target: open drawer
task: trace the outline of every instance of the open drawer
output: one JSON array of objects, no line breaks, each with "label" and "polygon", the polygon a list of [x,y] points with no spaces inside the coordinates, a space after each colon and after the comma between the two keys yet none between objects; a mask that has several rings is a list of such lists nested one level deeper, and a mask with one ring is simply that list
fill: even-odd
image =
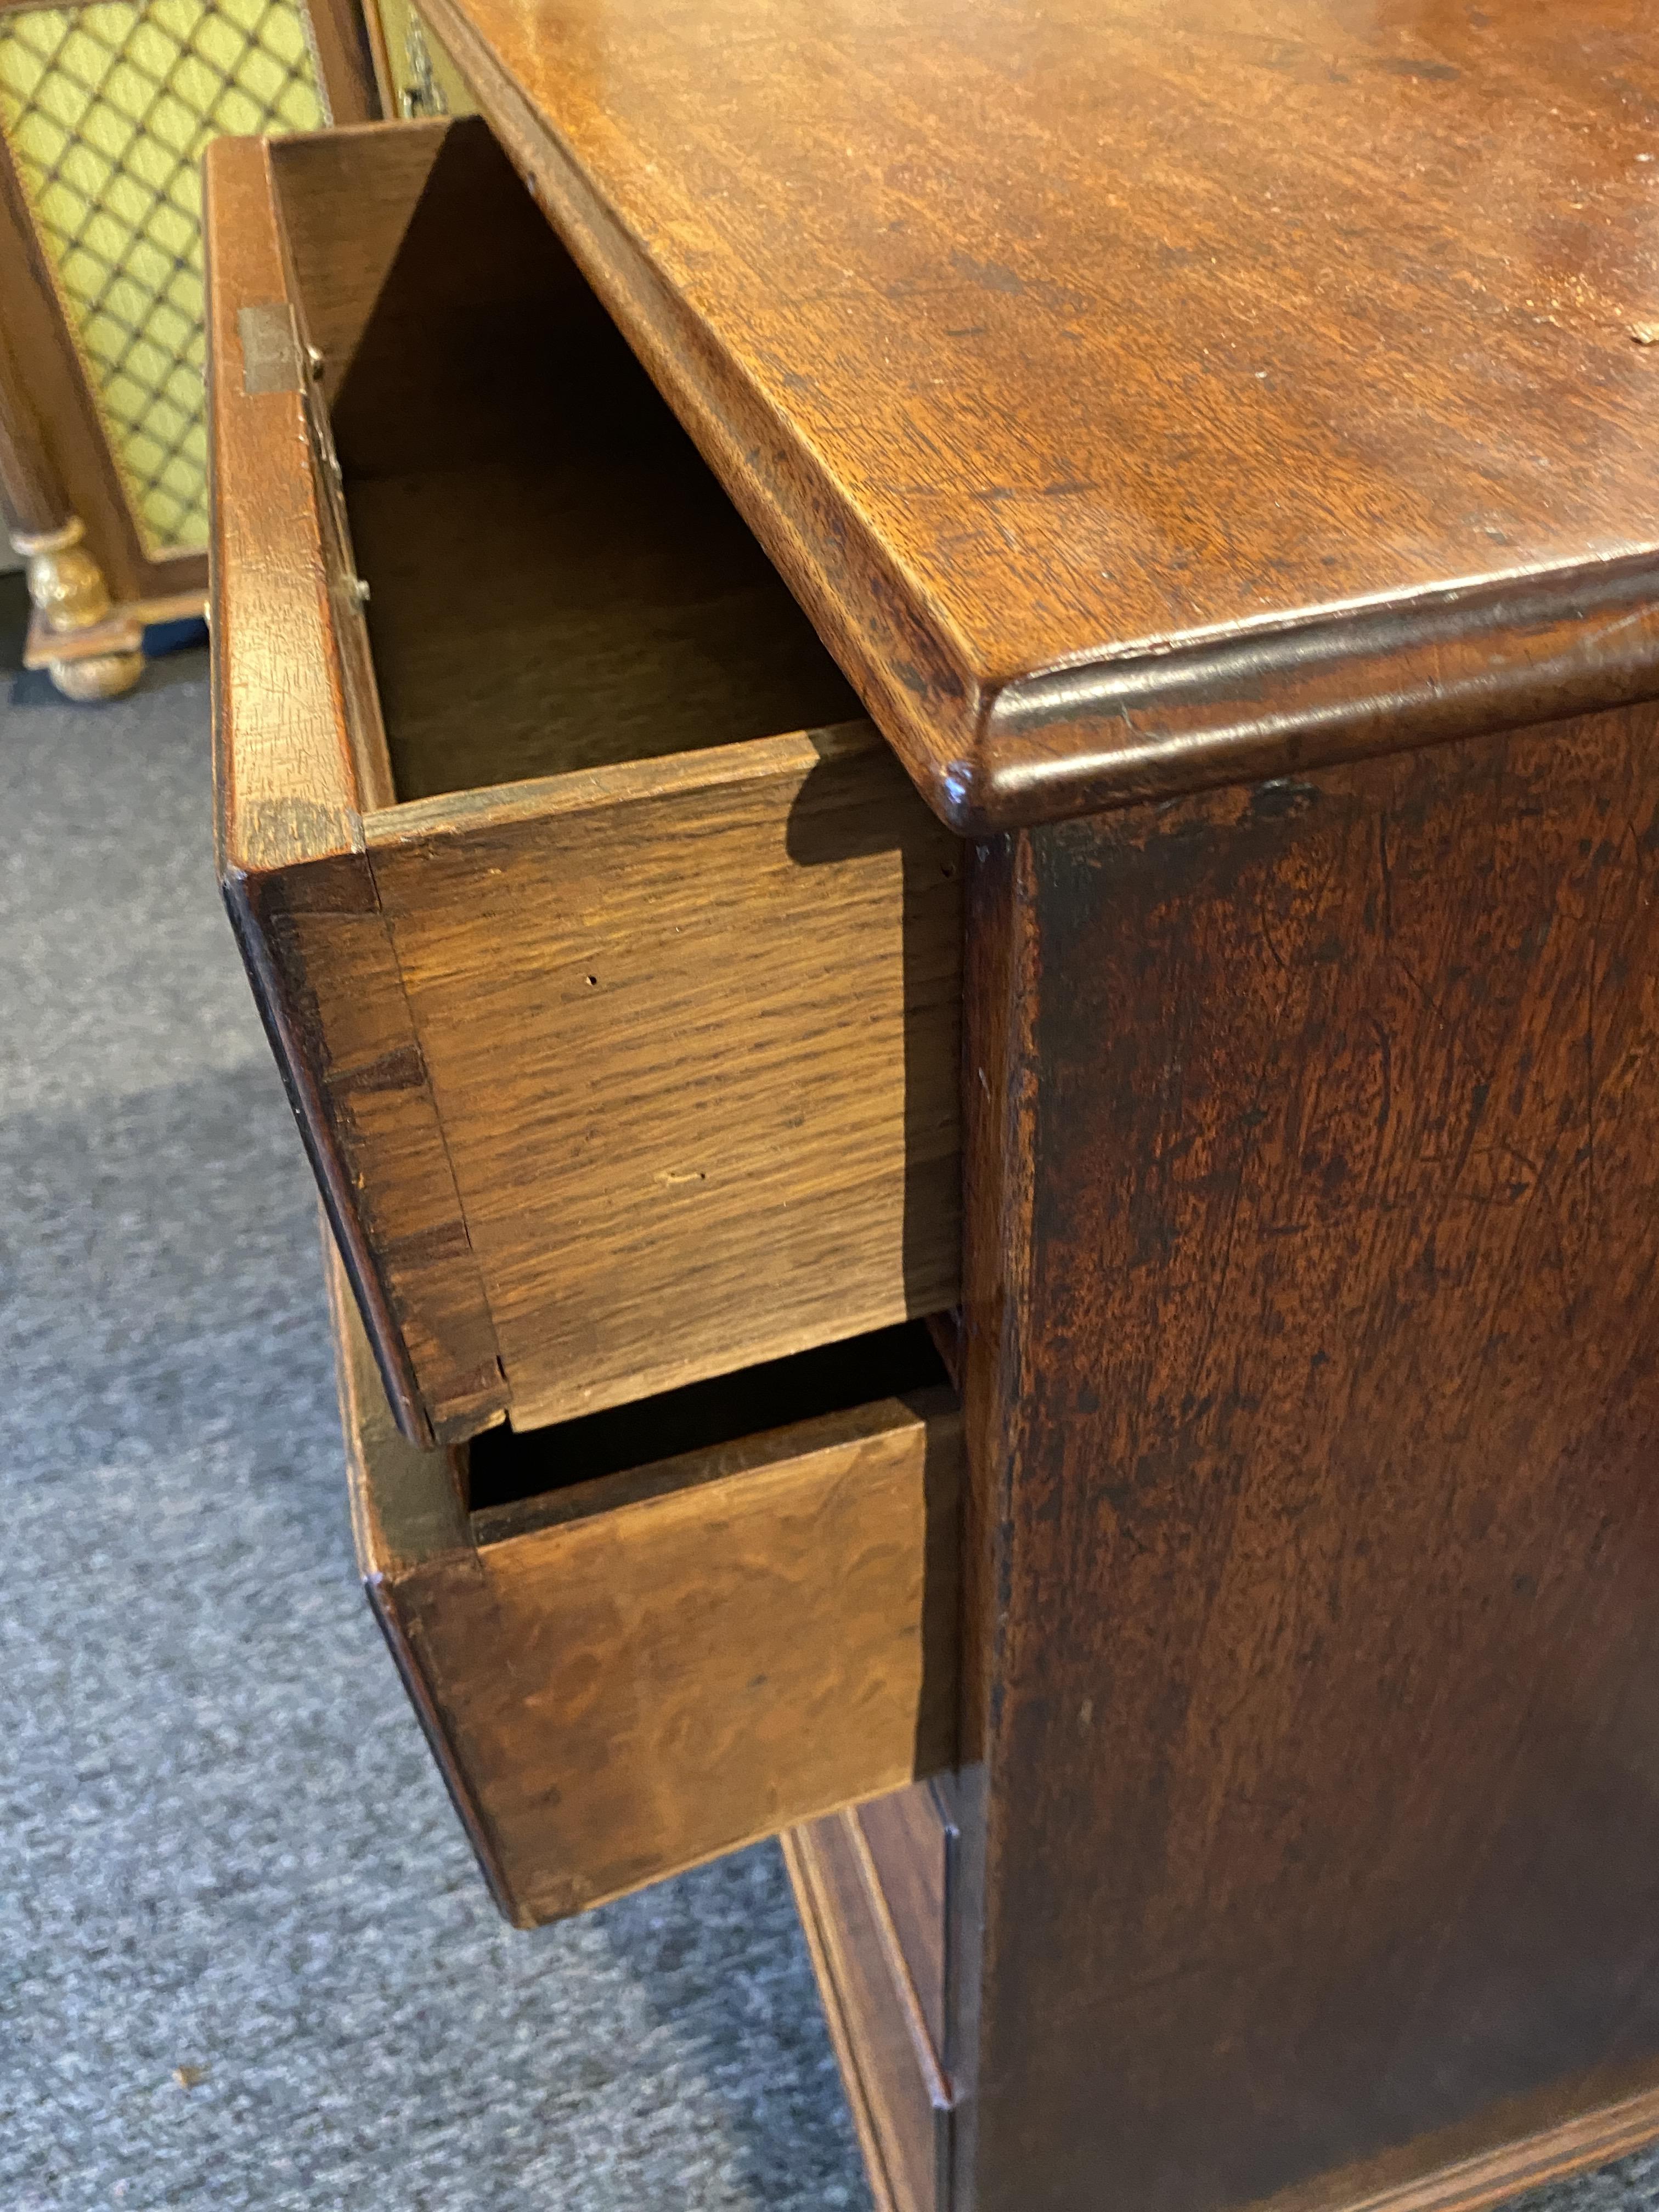
[{"label": "open drawer", "polygon": [[520,1430],[563,1420],[947,1307],[957,1299],[960,848],[923,806],[766,558],[479,122],[467,119],[215,144],[207,161],[215,689],[221,871],[228,904],[400,1427],[413,1441],[460,1440],[510,1413]]},{"label": "open drawer", "polygon": [[502,1428],[451,1449],[414,1448],[395,1430],[354,1303],[331,1252],[330,1276],[357,1547],[372,1601],[499,1904],[520,1926],[560,1917],[769,1834],[949,1766],[954,1753],[960,1415],[923,1324],[913,1323],[538,1432]]}]

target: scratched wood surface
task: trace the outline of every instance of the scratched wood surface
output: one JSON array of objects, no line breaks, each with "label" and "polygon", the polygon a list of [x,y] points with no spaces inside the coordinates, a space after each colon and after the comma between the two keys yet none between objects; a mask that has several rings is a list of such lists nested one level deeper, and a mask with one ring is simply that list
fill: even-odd
[{"label": "scratched wood surface", "polygon": [[1659,970],[1659,712],[1645,708],[1060,826],[1018,839],[976,878],[969,1062],[986,1067],[969,1158],[998,1212],[994,1237],[970,1228],[966,1737],[974,1979],[962,1997],[964,2202],[981,2212],[1121,2204],[1139,2212],[1470,2203],[1659,2122],[1659,1578],[1658,1088],[1652,1079]]},{"label": "scratched wood surface", "polygon": [[1001,0],[945,10],[928,0],[851,0],[828,10],[752,0],[434,0],[431,18],[550,213],[935,805],[963,828],[1041,819],[1141,793],[1392,746],[1404,726],[1436,738],[1653,694],[1659,668],[1659,349],[1637,341],[1659,318],[1659,21],[1642,0],[1357,6],[1349,0]]},{"label": "scratched wood surface", "polygon": [[[810,15],[757,0],[429,0],[538,199],[936,809],[959,828],[1119,811],[989,839],[975,850],[966,985],[971,1480],[962,1650],[964,1771],[952,1794],[963,1835],[946,1907],[955,2212],[1464,2208],[1629,2145],[1659,2114],[1650,1226],[1658,1114],[1647,1080],[1656,845],[1654,179],[1656,31],[1631,1],[1355,9],[1346,0],[1133,0],[1114,12],[883,0]],[[815,774],[798,738],[491,790],[469,783],[361,822],[365,738],[355,736],[329,571],[337,517],[285,477],[297,562],[271,575],[272,605],[325,629],[313,778],[286,738],[238,784],[264,847],[311,896],[255,916],[296,1087],[316,1079],[318,1043],[295,1010],[316,921],[369,921],[375,1007],[349,1064],[474,1119],[453,1171],[522,1200],[543,1171],[525,1103],[552,1088],[623,1123],[614,1189],[683,1171],[683,1139],[717,1096],[757,1076],[767,1270],[824,1231],[769,1026],[814,1054],[805,976],[836,950],[843,893],[729,945],[706,883],[629,881],[627,860],[678,805],[716,854],[734,824],[763,886],[846,864],[848,932],[837,973],[878,947],[874,1008],[903,1062],[852,1102],[857,1149],[909,1170],[896,1132],[931,1080],[916,1054],[913,974],[945,986],[942,952],[909,969],[906,865],[926,848],[896,805],[814,812],[765,788]],[[826,1431],[785,1468],[720,1462],[604,1508],[492,1523],[377,1584],[382,1619],[500,1893],[526,1918],[622,1887],[785,1814],[766,1774],[720,1750],[719,1789],[677,1759],[706,1712],[721,1726],[756,1692],[746,1633],[816,1605],[824,1565],[870,1521],[821,1519],[826,1547],[733,1510],[732,1588],[782,1559],[791,1605],[734,1599],[714,1674],[695,1686],[671,1654],[652,1703],[599,1712],[617,1633],[641,1653],[705,1577],[702,1516],[754,1477],[814,1495],[801,1466],[867,1452],[865,1430]],[[422,418],[397,315],[356,325],[338,403],[366,466]],[[706,1218],[695,1182],[666,1188],[676,1226],[607,1319],[625,1341],[678,1296],[683,1267],[728,1236],[728,1285],[741,1279],[740,1191]],[[543,1409],[596,1401],[684,1371],[638,1362],[572,1400],[492,1224],[519,1359]],[[464,1032],[520,922],[489,906],[509,885],[545,972],[507,976],[522,1079]],[[606,1075],[665,1007],[682,1116]],[[645,956],[657,910],[683,911],[744,989]],[[556,1763],[594,1778],[598,1832],[545,1858]],[[597,1050],[606,969],[571,964],[596,933],[647,1012]],[[872,1251],[890,1294],[921,1219],[890,1178]],[[419,301],[405,235],[376,298]],[[651,1747],[648,1788],[605,1764],[623,1741]]]},{"label": "scratched wood surface", "polygon": [[359,1555],[371,1597],[500,1903],[521,1926],[556,1917],[948,1764],[954,1753],[955,1516],[962,1431],[951,1393],[939,1387],[669,1462],[651,1495],[613,1504],[616,1486],[601,1480],[565,1495],[559,1516],[530,1532],[483,1544],[459,1514],[446,1454],[412,1448],[390,1422],[354,1304],[337,1278],[332,1297]]}]

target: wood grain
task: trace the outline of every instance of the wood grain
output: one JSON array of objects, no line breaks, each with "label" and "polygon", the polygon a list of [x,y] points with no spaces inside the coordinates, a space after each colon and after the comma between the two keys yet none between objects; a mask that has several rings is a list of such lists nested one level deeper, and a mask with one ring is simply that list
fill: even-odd
[{"label": "wood grain", "polygon": [[382,112],[370,38],[361,0],[306,0],[306,15],[310,31],[312,49],[328,122],[338,127],[379,120]]},{"label": "wood grain", "polygon": [[950,2203],[951,2096],[921,2024],[920,2012],[855,1814],[843,1812],[795,1829],[783,1838],[785,1856],[850,2105],[855,2115],[873,2196],[894,2212],[945,2212]]},{"label": "wood grain", "polygon": [[337,1288],[334,1303],[362,1571],[500,1899],[522,1926],[560,1917],[949,1762],[954,1748],[954,1581],[960,1422],[942,1389],[775,1431],[736,1471],[709,1472],[697,1454],[665,1468],[653,1494],[617,1505],[604,1482],[542,1528],[483,1545],[457,1520],[446,1455],[414,1450],[374,1407],[374,1377],[352,1301]]},{"label": "wood grain", "polygon": [[447,126],[441,123],[415,122],[294,135],[272,149],[293,297],[303,303],[308,339],[324,356],[323,394],[331,404],[347,375],[418,203],[447,142]]},{"label": "wood grain", "polygon": [[1356,9],[1343,0],[1067,0],[1040,9],[1012,0],[943,13],[926,0],[854,0],[828,12],[742,0],[433,0],[431,18],[544,204],[937,809],[976,830],[1650,696],[1658,686],[1659,354],[1632,334],[1659,313],[1650,121],[1659,91],[1659,28],[1637,0]]},{"label": "wood grain", "polygon": [[41,428],[4,331],[0,329],[0,508],[9,532],[38,535],[61,530],[70,515],[67,500],[45,444]]},{"label": "wood grain", "polygon": [[[1659,2137],[1659,2088],[1650,2086],[1627,2096],[1613,2096],[1613,2082],[1571,2081],[1555,2090],[1416,2145],[1403,2159],[1396,2154],[1277,2196],[1270,2203],[1273,2212],[1476,2212],[1626,2157]],[[1382,2170],[1404,2166],[1410,2178],[1390,2181]],[[1467,2155],[1463,2146],[1471,2136],[1488,2145]]]},{"label": "wood grain", "polygon": [[[328,158],[276,159],[290,229],[314,241],[295,277],[311,324],[310,284],[319,284],[343,370],[334,399],[335,432],[360,568],[373,590],[368,613],[398,794],[406,799],[842,721],[859,714],[859,704],[798,607],[480,123],[413,130],[426,154],[389,161],[385,132],[313,142]],[[329,210],[362,198],[372,258],[349,252]]]},{"label": "wood grain", "polygon": [[901,2206],[891,2176],[890,2160],[881,2136],[869,2077],[878,2063],[878,2045],[843,1997],[831,1950],[834,1939],[830,1917],[821,1905],[816,1865],[805,1830],[785,1831],[779,1840],[849,2113],[862,2156],[873,2212],[912,2212],[909,2205]]},{"label": "wood grain", "polygon": [[390,926],[488,1294],[519,1425],[536,1425],[950,1304],[958,1267],[956,1070],[960,914],[958,854],[865,725],[847,731],[736,747],[397,810],[367,824],[378,897]]},{"label": "wood grain", "polygon": [[[1131,0],[1112,10],[860,0],[828,15],[747,0],[434,0],[434,13],[566,243],[939,813],[981,830],[1115,808],[975,848],[965,966],[903,793],[877,804],[868,736],[779,737],[645,761],[597,728],[533,753],[548,650],[534,562],[500,654],[446,693],[436,633],[411,449],[473,473],[443,516],[475,563],[562,387],[512,377],[565,318],[591,368],[605,358],[601,323],[476,134],[446,134],[400,236],[382,204],[334,395],[355,514],[314,523],[324,596],[354,534],[375,549],[396,789],[432,794],[368,817],[342,673],[334,730],[347,839],[314,881],[326,927],[370,910],[392,952],[349,957],[402,1015],[326,1011],[359,1059],[409,1025],[517,1408],[576,1412],[848,1326],[844,1283],[884,1318],[952,1295],[909,1279],[949,1177],[947,1009],[967,990],[967,1496],[957,1861],[935,1984],[925,1900],[880,1875],[882,1820],[836,1820],[811,1907],[872,2137],[941,2140],[878,2115],[917,2099],[893,2052],[940,1990],[955,2113],[945,2135],[956,2212],[1354,2212],[1454,2207],[1632,2145],[1656,2114],[1655,1433],[1651,860],[1659,828],[1656,676],[1656,374],[1652,181],[1641,165],[1659,94],[1659,34],[1631,3],[1358,10],[1338,0]],[[366,1542],[438,1547],[375,1571],[380,1616],[501,1897],[524,1919],[572,1909],[775,1823],[857,1749],[834,1731],[863,1692],[744,1643],[787,1619],[857,1668],[873,1636],[845,1564],[884,1520],[815,1486],[832,1460],[906,1497],[885,1420],[836,1416],[775,1462],[769,1443],[452,1524],[434,1463],[404,1513],[359,1509]],[[889,2188],[938,2195],[939,2169],[883,2154]],[[856,1963],[884,1957],[888,2004],[846,2001]],[[902,1704],[880,1661],[865,1683],[896,1740]],[[483,347],[462,313],[471,209]],[[537,490],[501,538],[526,565]]]},{"label": "wood grain", "polygon": [[[471,1433],[510,1406],[521,1426],[564,1418],[950,1305],[958,1283],[956,1105],[960,850],[919,803],[869,726],[773,738],[790,708],[850,703],[835,669],[479,125],[364,131],[214,156],[210,198],[218,595],[216,620],[222,870],[246,951],[406,1431],[416,1441]],[[313,283],[337,374],[331,430],[324,378],[302,374]],[[258,338],[253,391],[241,360],[245,324]],[[479,571],[458,589],[448,558],[459,550]],[[465,509],[477,527],[450,544],[448,525]]]},{"label": "wood grain", "polygon": [[1368,2160],[1433,2195],[1448,2141],[1499,2173],[1505,2143],[1619,2099],[1650,2096],[1659,2076],[1659,1875],[1651,1846],[1659,1776],[1659,1498],[1650,1478],[1659,1407],[1655,1219],[1659,1097],[1650,1079],[1659,944],[1650,873],[1659,832],[1658,713],[1650,708],[1101,818],[1018,839],[975,888],[975,916],[1001,933],[975,956],[968,1057],[1002,1097],[975,1115],[969,1169],[988,1177],[969,1229],[969,1516],[963,1889],[980,1914],[957,2015],[972,2109],[958,2147],[975,2212],[1120,2203],[1146,2212],[1208,2212],[1302,2190],[1304,2212],[1352,2203]]},{"label": "wood grain", "polygon": [[[495,459],[465,469],[419,469],[347,485],[354,540],[373,594],[368,611],[399,797],[410,800],[860,719],[860,704],[691,448],[665,453],[644,413],[607,448],[548,455],[545,439],[527,437]],[[569,389],[549,395],[541,422],[568,422]],[[647,386],[641,395],[654,416],[660,406]],[[524,414],[501,410],[508,427]]]},{"label": "wood grain", "polygon": [[[288,313],[289,267],[264,142],[216,141],[204,163],[209,319],[209,433],[213,475],[213,679],[218,857],[223,892],[293,1105],[399,1416],[415,1439],[486,1425],[507,1401],[495,1341],[416,1038],[362,844],[361,765],[379,741],[362,693],[360,644],[343,657],[340,640],[356,605],[296,349],[294,388],[246,389],[241,316]],[[389,777],[382,748],[374,787]]]},{"label": "wood grain", "polygon": [[702,1480],[741,1473],[770,1456],[772,1430],[939,1388],[945,1381],[921,1325],[912,1322],[821,1346],[539,1431],[502,1428],[472,1438],[465,1453],[465,1489],[476,1540],[490,1542],[623,1504],[645,1502],[671,1487],[684,1486],[683,1466],[695,1460]]},{"label": "wood grain", "polygon": [[932,1780],[863,1805],[855,1815],[883,1910],[890,1922],[894,1940],[937,2064],[945,2064],[947,2040],[947,1894],[955,1832],[942,1807],[937,1785]]},{"label": "wood grain", "polygon": [[[291,313],[290,282],[268,144],[231,138],[211,145],[204,161],[210,444],[214,496],[213,627],[221,648],[216,659],[221,836],[239,866],[267,868],[353,849],[359,793],[345,719],[324,562],[319,506],[305,407],[300,332]],[[240,319],[245,313],[286,323],[294,366],[290,382],[248,375]]]},{"label": "wood grain", "polygon": [[420,1448],[402,1434],[387,1401],[376,1356],[364,1331],[358,1299],[348,1277],[325,1208],[322,1221],[323,1260],[333,1338],[354,1546],[369,1603],[493,1899],[504,1915],[513,1918],[516,1905],[492,1822],[469,1773],[456,1760],[445,1720],[396,1605],[387,1602],[387,1590],[433,1560],[465,1564],[474,1542],[464,1505],[464,1471],[456,1453]]},{"label": "wood grain", "polygon": [[431,1558],[468,1549],[472,1543],[459,1454],[413,1444],[398,1430],[325,1212],[320,1215],[324,1268],[334,1345],[342,1425],[349,1468],[349,1491],[357,1558],[379,1575],[393,1575],[414,1568]]}]

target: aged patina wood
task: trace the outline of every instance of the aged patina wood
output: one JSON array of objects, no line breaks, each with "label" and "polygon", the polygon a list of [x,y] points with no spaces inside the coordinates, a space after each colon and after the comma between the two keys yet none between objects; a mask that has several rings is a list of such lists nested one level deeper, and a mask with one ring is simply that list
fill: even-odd
[{"label": "aged patina wood", "polygon": [[1132,798],[1643,697],[1658,665],[1659,347],[1639,342],[1659,320],[1659,22],[1640,0],[1355,6],[1351,0],[848,0],[832,9],[746,0],[434,0],[429,13],[515,160],[938,811],[967,830],[1046,818]]},{"label": "aged patina wood", "polygon": [[466,1437],[501,1417],[538,1425],[951,1307],[959,1289],[957,1122],[962,850],[908,783],[802,615],[478,122],[216,145],[208,161],[219,863],[228,900],[400,1422],[414,1441]]},{"label": "aged patina wood", "polygon": [[978,2212],[1288,2207],[1484,2203],[1557,2166],[1606,2157],[1659,2126],[1659,1493],[1651,1477],[1659,1413],[1659,1091],[1653,1069],[1659,927],[1659,711],[1650,707],[1025,833],[977,869],[969,1000],[969,1585],[963,1853],[954,2066],[962,2095],[957,2203]]},{"label": "aged patina wood", "polygon": [[[968,2212],[1463,2212],[1659,2130],[1655,1432],[1653,928],[1659,612],[1659,25],[1632,0],[1361,7],[1345,0],[1127,0],[1120,7],[769,0],[428,0],[520,173],[938,814],[975,836],[965,974],[967,1511],[957,1848],[943,1951],[925,1938],[926,1891],[845,1819],[791,1847],[881,2185]],[[458,800],[438,787],[364,836],[393,917],[433,845],[535,811],[534,791]],[[892,1932],[940,2071],[924,2095],[896,2064],[909,2014],[849,1998],[884,1928]],[[407,973],[416,1000],[453,990],[441,916],[410,913]],[[463,1617],[451,1591],[421,1621],[434,1651]],[[678,1272],[641,1292],[679,1325]],[[479,1088],[465,1039],[444,1081]]]},{"label": "aged patina wood", "polygon": [[[331,1258],[331,1292],[358,1556],[372,1602],[499,1904],[524,1927],[556,1918],[951,1763],[955,1749],[955,1585],[962,1421],[943,1383],[750,1435],[524,1500],[515,1516],[465,1513],[465,1457],[412,1446],[396,1431],[349,1292]],[[538,1474],[558,1465],[557,1432],[519,1442]]]}]

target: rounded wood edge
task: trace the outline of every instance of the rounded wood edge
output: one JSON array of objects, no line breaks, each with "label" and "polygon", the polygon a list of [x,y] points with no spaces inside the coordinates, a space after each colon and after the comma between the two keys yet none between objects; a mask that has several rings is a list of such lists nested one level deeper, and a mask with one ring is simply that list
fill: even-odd
[{"label": "rounded wood edge", "polygon": [[1258,632],[1174,642],[1167,649],[1060,668],[1008,682],[994,695],[967,755],[939,766],[930,803],[962,834],[1000,832],[1231,783],[1274,779],[1370,757],[1642,702],[1659,696],[1659,556],[1646,552],[1626,560],[1328,614]]},{"label": "rounded wood edge", "polygon": [[248,374],[240,323],[245,310],[292,305],[268,141],[222,137],[207,149],[203,172],[207,422],[212,480],[210,582],[216,837],[221,881],[228,891],[301,861],[361,851],[362,841],[337,641],[333,631],[303,392]]},{"label": "rounded wood edge", "polygon": [[[1487,579],[1366,605],[1316,607],[1268,629],[1157,640],[1046,670],[975,668],[966,642],[759,391],[741,362],[720,348],[543,112],[528,100],[459,0],[432,0],[441,33],[509,156],[845,670],[930,809],[958,836],[990,835],[1233,781],[1255,781],[1659,696],[1659,550],[1647,547],[1593,568]],[[762,413],[781,459],[762,479],[740,424]],[[1618,592],[1634,576],[1637,592],[1603,621],[1606,580]]]}]

